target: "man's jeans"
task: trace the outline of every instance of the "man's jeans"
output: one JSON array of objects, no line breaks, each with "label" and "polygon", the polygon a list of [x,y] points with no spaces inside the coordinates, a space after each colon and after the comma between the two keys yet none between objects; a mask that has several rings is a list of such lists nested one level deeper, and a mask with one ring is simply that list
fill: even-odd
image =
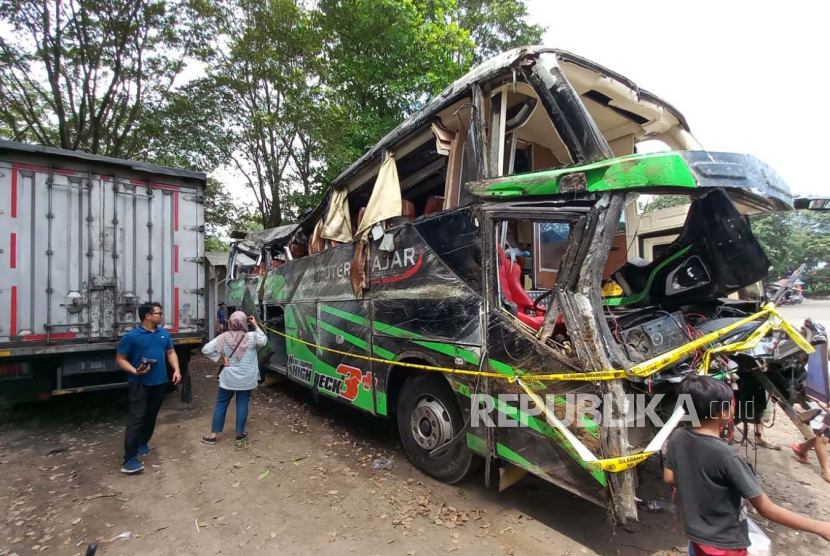
[{"label": "man's jeans", "polygon": [[136,457],[139,445],[147,445],[153,434],[157,416],[162,404],[167,385],[167,383],[149,386],[136,382],[130,382],[128,390],[128,400],[129,404],[124,447],[125,451],[124,462]]},{"label": "man's jeans", "polygon": [[237,391],[224,389],[219,387],[217,395],[216,405],[213,417],[211,432],[217,433],[222,432],[228,407],[231,399],[236,393],[236,433],[241,435],[244,431],[248,413],[248,408],[251,394],[251,390],[241,390]]}]

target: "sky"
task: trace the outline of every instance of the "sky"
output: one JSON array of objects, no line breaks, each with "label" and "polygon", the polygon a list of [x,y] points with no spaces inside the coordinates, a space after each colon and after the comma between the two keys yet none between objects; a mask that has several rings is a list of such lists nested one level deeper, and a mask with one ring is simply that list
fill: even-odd
[{"label": "sky", "polygon": [[686,118],[693,134],[706,150],[750,153],[773,167],[786,180],[795,195],[830,195],[830,177],[822,170],[830,145],[826,132],[830,131],[830,115],[824,95],[830,92],[830,2],[709,1],[679,2],[644,0],[637,2],[569,2],[546,0],[529,0],[530,21],[547,27],[542,44],[567,50],[610,68],[676,107]]}]

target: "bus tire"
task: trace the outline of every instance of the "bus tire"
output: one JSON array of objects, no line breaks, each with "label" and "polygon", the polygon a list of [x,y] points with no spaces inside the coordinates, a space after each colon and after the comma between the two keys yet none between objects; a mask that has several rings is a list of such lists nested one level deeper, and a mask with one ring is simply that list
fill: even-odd
[{"label": "bus tire", "polygon": [[458,435],[464,426],[464,420],[457,401],[451,389],[444,378],[436,374],[419,374],[410,375],[403,385],[397,403],[397,415],[398,427],[402,442],[409,458],[417,468],[432,477],[448,484],[454,484],[464,479],[471,470],[473,462],[473,454],[463,441],[457,441],[434,456],[430,456],[430,452]]}]

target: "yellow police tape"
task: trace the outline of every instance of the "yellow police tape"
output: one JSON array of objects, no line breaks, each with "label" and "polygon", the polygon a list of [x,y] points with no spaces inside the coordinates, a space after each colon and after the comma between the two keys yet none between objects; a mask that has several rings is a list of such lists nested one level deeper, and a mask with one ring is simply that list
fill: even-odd
[{"label": "yellow police tape", "polygon": [[[442,372],[453,374],[504,379],[511,381],[521,378],[542,381],[579,381],[590,382],[621,379],[628,376],[647,377],[743,326],[764,317],[768,318],[746,340],[707,350],[704,355],[702,368],[705,373],[713,353],[741,351],[746,344],[753,348],[769,330],[782,330],[790,336],[802,350],[808,353],[813,353],[814,349],[799,332],[782,318],[773,304],[769,302],[761,311],[709,333],[656,357],[632,366],[629,371],[615,370],[543,374],[515,374],[511,375],[470,369],[459,369],[426,365],[389,360],[342,351],[303,340],[263,325],[265,330],[302,344],[325,351],[362,360],[422,370]],[[756,334],[763,329],[763,334]]]},{"label": "yellow police tape", "polygon": [[814,349],[799,332],[782,318],[773,304],[769,302],[761,311],[689,342],[662,355],[631,367],[629,372],[621,370],[568,373],[512,375],[469,369],[458,369],[389,360],[342,351],[303,340],[263,325],[263,329],[304,345],[332,353],[368,361],[422,370],[462,375],[505,379],[518,384],[531,398],[545,416],[547,421],[560,432],[573,447],[582,460],[607,472],[617,473],[633,468],[660,450],[668,435],[678,424],[683,414],[682,408],[677,408],[669,420],[642,453],[599,460],[549,409],[543,401],[523,380],[556,381],[596,381],[620,379],[629,376],[646,377],[745,325],[762,318],[767,317],[745,340],[709,349],[705,353],[698,373],[706,374],[713,354],[733,352],[754,348],[766,334],[773,330],[783,330],[804,352],[813,353]]},{"label": "yellow police tape", "polygon": [[555,381],[588,381],[593,382],[597,381],[623,378],[627,376],[625,371],[602,371],[578,373],[532,374],[513,375],[468,369],[459,369],[418,364],[384,359],[347,352],[323,346],[297,338],[266,326],[262,325],[263,330],[274,333],[292,341],[332,353],[367,361],[422,370],[443,372],[453,374],[504,379],[512,382],[520,376],[530,380]]}]

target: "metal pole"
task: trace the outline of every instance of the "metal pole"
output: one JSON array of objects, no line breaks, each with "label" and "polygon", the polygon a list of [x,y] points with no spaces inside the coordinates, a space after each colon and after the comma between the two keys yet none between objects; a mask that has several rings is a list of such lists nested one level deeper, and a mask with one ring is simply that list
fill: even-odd
[{"label": "metal pole", "polygon": [[[53,191],[54,173],[53,168],[50,164],[49,171],[49,175],[47,179],[47,197],[48,201],[47,222],[47,285],[46,292],[47,296],[46,301],[46,323],[52,322],[51,314],[52,296],[53,291],[52,284],[52,258],[53,254],[52,243],[52,221],[54,217],[52,210],[53,208]],[[51,343],[51,329],[46,327],[46,344]]]}]

